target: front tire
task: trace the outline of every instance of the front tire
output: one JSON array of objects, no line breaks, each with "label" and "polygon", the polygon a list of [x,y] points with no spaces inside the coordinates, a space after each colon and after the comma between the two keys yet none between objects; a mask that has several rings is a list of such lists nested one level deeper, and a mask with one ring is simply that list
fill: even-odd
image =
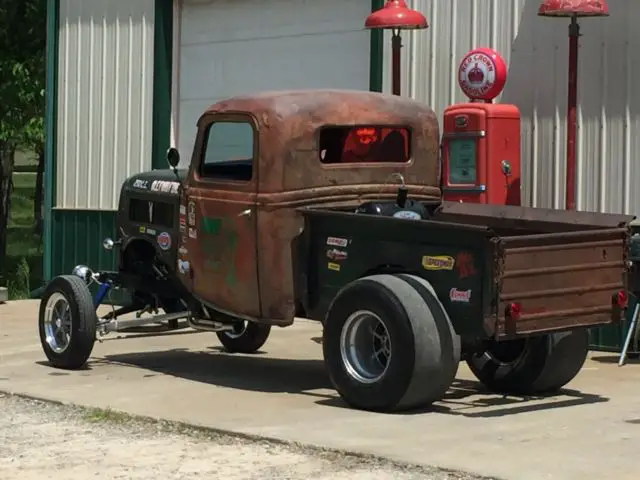
[{"label": "front tire", "polygon": [[468,366],[479,381],[492,391],[503,394],[511,394],[532,395],[556,392],[573,379],[580,371],[587,357],[589,340],[587,329],[576,330],[498,343],[492,342],[484,353],[470,355],[467,361]]},{"label": "front tire", "polygon": [[266,342],[270,334],[271,329],[271,325],[245,321],[237,323],[232,331],[226,331],[216,332],[218,339],[228,352],[233,353],[242,353],[247,354],[254,353],[260,349]]},{"label": "front tire", "polygon": [[39,313],[39,333],[41,345],[47,358],[54,367],[64,369],[79,369],[85,364],[91,353],[95,342],[97,325],[97,317],[90,291],[85,283],[78,277],[71,275],[57,276],[48,284],[41,299]]},{"label": "front tire", "polygon": [[384,274],[361,278],[344,287],[333,300],[325,319],[323,335],[323,354],[330,379],[341,397],[352,407],[365,410],[388,412],[423,407],[443,398],[454,379],[459,361],[459,338],[454,332],[447,314],[427,282],[412,275],[388,275]]}]

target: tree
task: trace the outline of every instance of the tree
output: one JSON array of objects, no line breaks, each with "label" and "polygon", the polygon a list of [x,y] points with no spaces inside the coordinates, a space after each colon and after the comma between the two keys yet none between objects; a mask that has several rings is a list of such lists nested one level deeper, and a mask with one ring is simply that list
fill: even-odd
[{"label": "tree", "polygon": [[6,254],[7,238],[6,234],[10,209],[11,182],[16,148],[25,147],[41,152],[44,142],[44,110],[45,106],[44,89],[46,78],[46,0],[0,0],[0,265]]}]

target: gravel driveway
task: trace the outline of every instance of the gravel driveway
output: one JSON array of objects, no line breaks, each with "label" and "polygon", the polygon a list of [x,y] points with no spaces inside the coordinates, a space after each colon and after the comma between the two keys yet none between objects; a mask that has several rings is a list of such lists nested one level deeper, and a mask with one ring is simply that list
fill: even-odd
[{"label": "gravel driveway", "polygon": [[456,479],[474,479],[478,477],[397,465],[374,459],[365,459],[333,453],[312,451],[264,442],[253,442],[174,425],[137,420],[113,412],[83,409],[53,404],[0,394],[0,478],[4,480],[61,479],[67,480],[106,479],[234,479],[286,480],[309,479],[320,480],[359,479],[363,480]]}]

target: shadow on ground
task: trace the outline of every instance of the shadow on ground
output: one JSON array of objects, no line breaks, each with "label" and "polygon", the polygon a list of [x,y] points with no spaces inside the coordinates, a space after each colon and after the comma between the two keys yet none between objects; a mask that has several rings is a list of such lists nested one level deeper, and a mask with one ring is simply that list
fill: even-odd
[{"label": "shadow on ground", "polygon": [[[591,359],[596,362],[600,363],[609,364],[616,364],[619,362],[620,356],[619,354],[610,354],[608,355],[603,355],[593,356]],[[640,359],[638,354],[629,354],[626,358],[625,364],[630,365],[640,365]]]},{"label": "shadow on ground", "polygon": [[[327,374],[322,360],[296,360],[265,357],[259,353],[255,355],[227,354],[218,347],[211,347],[209,351],[194,351],[179,349],[157,352],[108,355],[103,359],[95,360],[93,364],[102,362],[131,366],[192,381],[241,390],[274,393],[300,394],[315,397],[317,404],[337,408],[349,408],[334,391]],[[456,379],[445,398],[428,409],[406,412],[402,414],[420,414],[435,413],[485,418],[489,418],[545,410],[570,407],[609,401],[606,397],[565,389],[553,396],[537,397],[509,396],[497,395],[486,390],[478,382],[460,379]]]}]

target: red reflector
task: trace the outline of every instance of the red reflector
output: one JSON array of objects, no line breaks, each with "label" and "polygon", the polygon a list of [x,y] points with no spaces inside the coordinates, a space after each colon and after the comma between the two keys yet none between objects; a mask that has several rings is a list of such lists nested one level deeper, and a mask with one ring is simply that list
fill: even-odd
[{"label": "red reflector", "polygon": [[522,312],[521,309],[521,305],[518,303],[512,303],[507,306],[506,312],[506,316],[507,316],[514,320],[518,320],[520,317]]},{"label": "red reflector", "polygon": [[625,308],[627,305],[628,300],[626,292],[623,290],[619,290],[615,296],[615,303],[621,308]]}]

